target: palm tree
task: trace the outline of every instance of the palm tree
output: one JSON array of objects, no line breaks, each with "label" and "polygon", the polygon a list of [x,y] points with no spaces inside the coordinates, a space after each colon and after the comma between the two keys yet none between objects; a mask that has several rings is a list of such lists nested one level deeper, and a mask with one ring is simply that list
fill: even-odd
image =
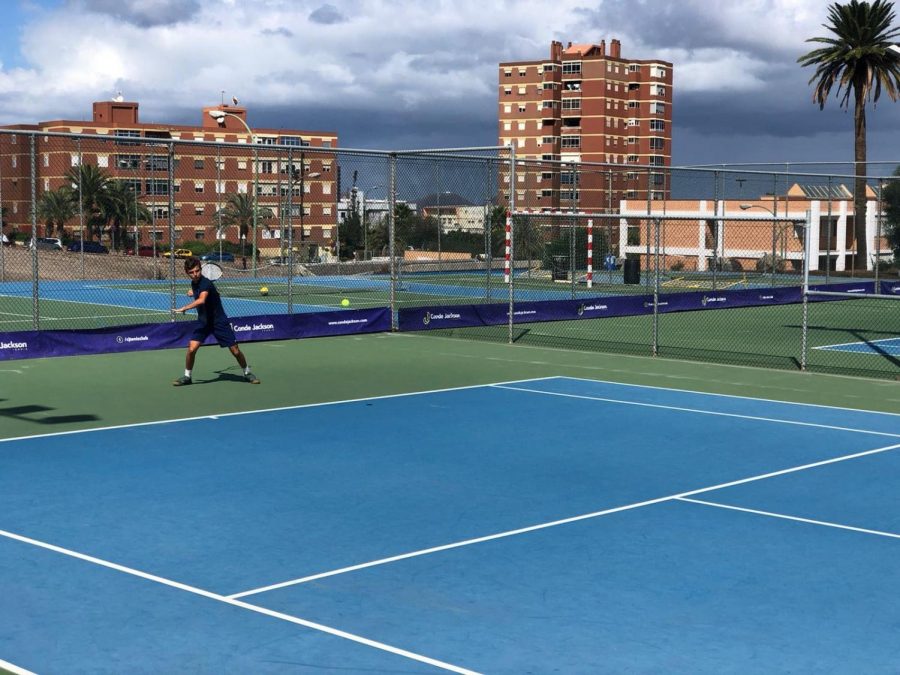
[{"label": "palm tree", "polygon": [[274,215],[271,209],[267,207],[261,207],[250,195],[243,193],[230,195],[220,213],[222,228],[238,226],[243,247],[254,221],[254,212],[256,212],[257,221],[270,218]]},{"label": "palm tree", "polygon": [[854,267],[865,269],[868,255],[865,233],[866,207],[866,116],[865,105],[870,98],[876,104],[883,88],[893,102],[897,100],[900,86],[900,56],[890,48],[900,34],[900,30],[890,27],[894,20],[893,4],[885,0],[862,1],[852,0],[846,4],[834,3],[829,7],[828,23],[822,25],[834,36],[810,38],[806,41],[825,45],[800,57],[798,61],[803,67],[815,65],[816,69],[808,83],[814,84],[813,100],[822,110],[832,89],[836,84],[841,107],[848,108],[852,94],[854,105],[855,186],[854,193],[854,231],[857,247]]},{"label": "palm tree", "polygon": [[94,165],[82,164],[69,170],[65,177],[67,183],[71,184],[75,201],[83,210],[86,216],[86,223],[90,237],[100,234],[104,226],[109,222],[105,215],[108,205],[108,190],[111,180],[108,174]]},{"label": "palm tree", "polygon": [[122,229],[132,227],[141,222],[148,223],[153,219],[146,205],[138,201],[134,188],[127,182],[123,180],[112,180],[107,183],[102,206],[102,215],[106,222],[111,224],[111,238],[112,248],[115,249],[117,242],[121,241],[121,236]]},{"label": "palm tree", "polygon": [[77,215],[77,205],[71,189],[65,186],[57,190],[43,193],[37,204],[37,217],[45,223],[45,236],[52,236],[55,231],[62,235],[65,223]]}]

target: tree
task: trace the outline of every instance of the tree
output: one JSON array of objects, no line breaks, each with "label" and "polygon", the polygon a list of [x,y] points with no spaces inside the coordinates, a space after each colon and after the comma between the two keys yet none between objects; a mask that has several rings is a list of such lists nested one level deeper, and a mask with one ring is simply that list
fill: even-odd
[{"label": "tree", "polygon": [[106,216],[108,209],[108,190],[111,180],[106,172],[93,165],[82,164],[76,167],[71,168],[65,177],[66,182],[72,186],[73,202],[85,212],[85,221],[89,234],[89,238],[100,235],[104,226],[109,222]]},{"label": "tree", "polygon": [[[117,243],[122,241],[122,231],[124,227],[126,238],[128,228],[132,228],[139,223],[148,223],[152,221],[152,216],[147,206],[138,201],[135,190],[128,182],[121,180],[112,180],[107,183],[102,206],[103,216],[106,222],[111,225],[111,247],[115,250]],[[134,242],[135,247],[138,242]]]},{"label": "tree", "polygon": [[893,5],[885,0],[862,1],[852,0],[846,4],[834,3],[829,7],[828,22],[822,26],[832,33],[833,37],[814,37],[806,41],[825,45],[800,57],[798,61],[803,67],[815,65],[816,71],[808,82],[815,85],[812,99],[822,110],[832,89],[836,84],[841,107],[847,109],[852,95],[854,106],[854,146],[855,150],[854,231],[857,244],[855,267],[865,269],[868,254],[865,233],[866,207],[866,103],[870,98],[876,104],[883,88],[893,102],[897,100],[900,83],[900,56],[890,48],[900,34],[900,30],[891,28],[894,18]]},{"label": "tree", "polygon": [[77,215],[77,205],[73,197],[71,189],[67,187],[63,187],[58,190],[45,192],[41,196],[37,205],[37,218],[45,223],[45,236],[51,236],[57,232],[62,236],[65,223]]},{"label": "tree", "polygon": [[256,215],[257,223],[265,219],[272,218],[274,214],[270,208],[259,206],[255,199],[245,193],[237,193],[228,197],[225,204],[220,213],[222,227],[238,227],[242,243],[246,241],[254,222],[254,211]]},{"label": "tree", "polygon": [[882,194],[886,223],[885,233],[894,253],[894,257],[896,261],[900,262],[900,167],[896,167],[892,175],[899,178],[887,183],[884,188]]}]

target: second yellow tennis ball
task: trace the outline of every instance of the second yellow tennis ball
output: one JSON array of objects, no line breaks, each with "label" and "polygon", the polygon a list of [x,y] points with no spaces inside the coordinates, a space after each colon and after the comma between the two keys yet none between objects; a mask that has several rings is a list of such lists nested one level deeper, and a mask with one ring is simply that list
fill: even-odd
[{"label": "second yellow tennis ball", "polygon": [[266,286],[262,286],[259,291],[261,295],[265,296],[268,295],[269,290],[268,289]]},{"label": "second yellow tennis ball", "polygon": [[344,307],[348,307],[350,304],[350,303],[349,299],[345,298],[343,299],[342,299],[340,304]]}]

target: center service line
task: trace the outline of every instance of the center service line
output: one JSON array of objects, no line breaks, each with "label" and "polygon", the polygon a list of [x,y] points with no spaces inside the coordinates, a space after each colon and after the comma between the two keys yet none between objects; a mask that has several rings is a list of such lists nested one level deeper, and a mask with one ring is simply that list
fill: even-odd
[{"label": "center service line", "polygon": [[292,586],[320,579],[402,560],[518,535],[567,524],[671,501],[682,500],[687,497],[752,482],[889,451],[900,448],[900,443],[785,469],[671,495],[553,521],[488,535],[394,556],[294,579],[226,596],[231,599],[239,598]]}]

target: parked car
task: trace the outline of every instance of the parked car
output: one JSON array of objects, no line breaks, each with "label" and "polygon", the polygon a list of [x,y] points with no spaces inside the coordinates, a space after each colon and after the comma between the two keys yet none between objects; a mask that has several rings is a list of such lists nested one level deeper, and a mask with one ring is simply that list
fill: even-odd
[{"label": "parked car", "polygon": [[171,257],[173,254],[175,258],[188,258],[193,257],[193,252],[188,249],[176,249],[173,251],[168,250],[163,252],[161,256],[167,257]]},{"label": "parked car", "polygon": [[[150,245],[144,245],[138,247],[137,254],[138,256],[149,257],[154,257],[154,247]],[[126,251],[126,255],[135,255],[135,250],[132,248],[128,248]]]},{"label": "parked car", "polygon": [[37,249],[42,250],[63,250],[63,246],[61,241],[59,238],[43,237],[39,237],[33,242]]},{"label": "parked car", "polygon": [[74,241],[67,248],[68,251],[73,252],[81,252],[82,250],[87,253],[107,254],[109,251],[107,247],[98,242],[90,241]]},{"label": "parked car", "polygon": [[201,261],[224,262],[234,262],[235,258],[232,253],[224,251],[220,253],[216,251],[214,252],[210,252],[200,257]]}]

